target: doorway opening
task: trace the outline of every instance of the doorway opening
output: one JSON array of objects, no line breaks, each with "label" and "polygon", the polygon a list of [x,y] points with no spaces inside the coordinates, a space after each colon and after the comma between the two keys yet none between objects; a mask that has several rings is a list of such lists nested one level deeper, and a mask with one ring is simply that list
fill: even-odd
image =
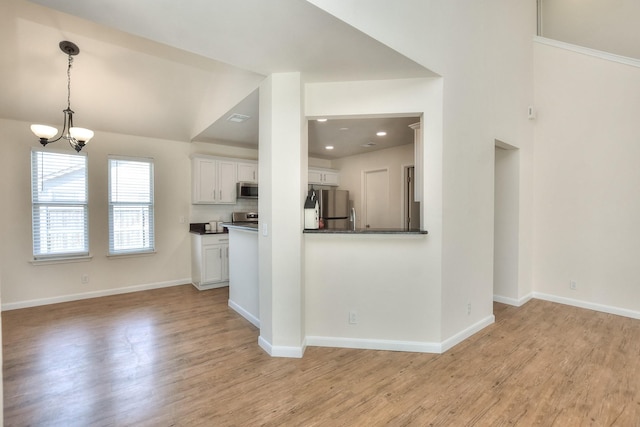
[{"label": "doorway opening", "polygon": [[519,292],[519,213],[520,151],[514,146],[496,140],[495,149],[494,182],[494,285],[493,293],[495,301],[518,306]]}]

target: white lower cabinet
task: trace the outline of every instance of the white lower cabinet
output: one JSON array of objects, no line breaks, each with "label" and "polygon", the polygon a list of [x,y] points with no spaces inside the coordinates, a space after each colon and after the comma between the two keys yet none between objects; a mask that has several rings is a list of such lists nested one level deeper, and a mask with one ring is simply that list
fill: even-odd
[{"label": "white lower cabinet", "polygon": [[228,234],[220,234],[202,235],[192,234],[192,283],[197,289],[202,290],[226,286],[228,286],[229,276],[229,264],[228,260],[229,242]]}]

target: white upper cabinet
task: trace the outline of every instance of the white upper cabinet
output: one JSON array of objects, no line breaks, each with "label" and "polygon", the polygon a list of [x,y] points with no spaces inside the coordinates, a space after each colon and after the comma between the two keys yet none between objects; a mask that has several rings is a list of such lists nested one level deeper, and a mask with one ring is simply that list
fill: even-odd
[{"label": "white upper cabinet", "polygon": [[237,163],[234,161],[201,156],[203,157],[192,157],[192,204],[236,204]]},{"label": "white upper cabinet", "polygon": [[331,186],[339,186],[339,171],[330,169],[325,169],[309,168],[308,173],[308,183],[313,184]]},{"label": "white upper cabinet", "polygon": [[239,162],[237,165],[237,182],[243,182],[258,183],[258,167],[257,163],[249,163]]},{"label": "white upper cabinet", "polygon": [[219,196],[218,203],[236,203],[236,193],[237,171],[237,163],[230,161],[218,161],[218,192]]}]

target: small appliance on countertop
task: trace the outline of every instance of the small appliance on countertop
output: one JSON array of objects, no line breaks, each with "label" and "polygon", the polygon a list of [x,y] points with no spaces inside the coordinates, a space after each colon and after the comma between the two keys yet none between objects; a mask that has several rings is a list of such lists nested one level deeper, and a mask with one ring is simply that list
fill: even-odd
[{"label": "small appliance on countertop", "polygon": [[304,205],[304,229],[319,229],[319,204],[316,191],[312,188],[308,193],[308,195]]}]

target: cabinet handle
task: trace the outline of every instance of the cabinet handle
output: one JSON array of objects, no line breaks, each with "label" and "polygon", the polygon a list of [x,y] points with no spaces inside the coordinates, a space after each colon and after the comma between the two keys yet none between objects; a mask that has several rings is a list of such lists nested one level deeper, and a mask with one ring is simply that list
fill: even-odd
[{"label": "cabinet handle", "polygon": [[220,198],[221,201],[222,199],[222,190],[219,190]]},{"label": "cabinet handle", "polygon": [[253,179],[255,182],[256,178],[256,173],[257,172],[253,171]]},{"label": "cabinet handle", "polygon": [[219,252],[219,258],[222,259],[222,249],[220,249]]}]

